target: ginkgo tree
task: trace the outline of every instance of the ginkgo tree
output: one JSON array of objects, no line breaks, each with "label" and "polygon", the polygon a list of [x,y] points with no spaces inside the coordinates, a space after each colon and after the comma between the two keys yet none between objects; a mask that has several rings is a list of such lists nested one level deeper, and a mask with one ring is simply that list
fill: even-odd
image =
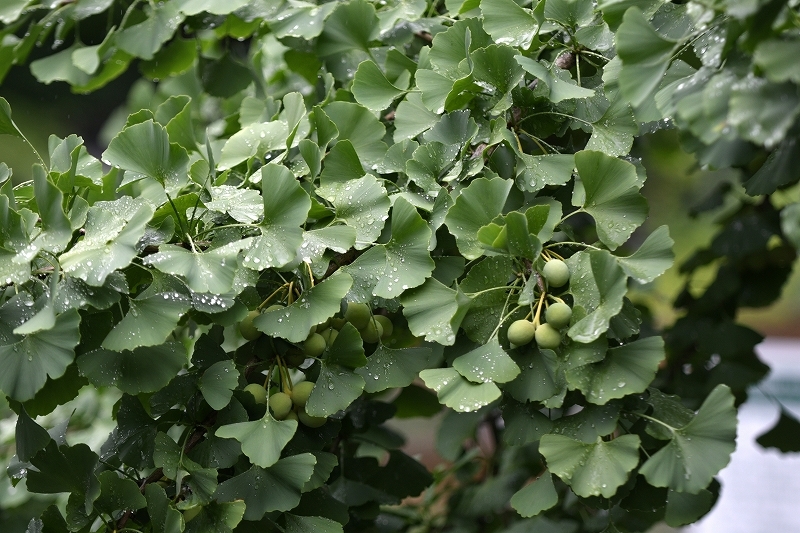
[{"label": "ginkgo tree", "polygon": [[[715,478],[735,449],[737,403],[766,370],[751,350],[762,337],[735,322],[738,306],[763,306],[776,299],[800,245],[800,211],[785,190],[797,183],[798,12],[790,3],[549,0],[413,0],[314,2],[254,0],[78,0],[67,2],[8,0],[0,8],[0,77],[14,65],[25,67],[42,83],[68,83],[74,92],[90,93],[133,68],[152,86],[151,106],[129,112],[103,154],[91,154],[79,136],[52,137],[28,181],[16,182],[5,163],[0,167],[0,388],[17,415],[15,452],[7,474],[29,493],[63,495],[27,524],[32,532],[467,531],[644,531],[662,520],[675,527],[696,521],[711,508],[721,488]],[[662,336],[634,294],[666,271],[674,261],[668,228],[636,233],[647,217],[646,170],[631,153],[636,136],[675,126],[703,164],[741,168],[745,193],[731,186],[707,202],[713,208],[730,193],[739,204],[713,243],[681,268],[717,265],[717,278],[702,295],[685,291],[676,303],[686,314]],[[69,419],[47,429],[35,421],[88,388],[115,395],[112,432],[98,448],[71,439]],[[404,439],[390,422],[401,416],[439,416],[437,451],[447,463],[431,472],[403,451]],[[0,99],[0,133],[25,139],[6,100]],[[765,442],[784,448],[788,413]]]}]

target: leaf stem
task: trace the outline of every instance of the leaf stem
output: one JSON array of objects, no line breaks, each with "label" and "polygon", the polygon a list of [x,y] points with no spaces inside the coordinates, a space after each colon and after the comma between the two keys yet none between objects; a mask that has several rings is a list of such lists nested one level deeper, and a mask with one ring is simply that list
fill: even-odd
[{"label": "leaf stem", "polygon": [[[601,251],[602,249],[598,247],[584,243],[571,241],[563,241],[550,244],[544,247],[548,249],[562,245],[582,246],[585,248]],[[554,252],[550,252],[556,254]],[[559,256],[562,260],[561,256]]]},{"label": "leaf stem", "polygon": [[667,428],[674,434],[677,430],[677,429],[656,418],[643,414],[637,413],[633,413],[633,414],[649,421],[657,423]]}]

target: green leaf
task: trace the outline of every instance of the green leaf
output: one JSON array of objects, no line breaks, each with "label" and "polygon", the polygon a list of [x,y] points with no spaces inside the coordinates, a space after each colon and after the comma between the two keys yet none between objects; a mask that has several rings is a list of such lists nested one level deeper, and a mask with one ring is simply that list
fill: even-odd
[{"label": "green leaf", "polygon": [[264,207],[264,217],[259,227],[261,235],[256,238],[247,252],[243,262],[245,266],[254,270],[261,270],[272,267],[281,267],[294,261],[298,254],[298,249],[302,242],[302,226],[305,222],[311,207],[311,199],[289,170],[285,167],[270,163],[261,168],[261,182]]},{"label": "green leaf", "polygon": [[771,148],[783,140],[794,123],[796,115],[800,110],[800,98],[793,83],[772,84],[762,78],[750,77],[733,84],[730,100],[730,110],[728,114],[728,124],[736,129],[744,139]]},{"label": "green leaf", "polygon": [[439,142],[433,141],[422,144],[414,150],[412,158],[406,162],[405,171],[409,178],[425,192],[430,193],[437,193],[440,188],[439,181],[445,181],[449,178],[457,176],[461,168],[459,153],[459,146],[452,144],[443,144]]},{"label": "green leaf", "polygon": [[328,117],[332,120],[339,132],[339,140],[349,140],[353,146],[361,161],[366,165],[371,167],[381,163],[388,147],[382,140],[385,134],[385,127],[368,109],[357,104],[348,102],[334,102],[325,106],[324,110]]},{"label": "green leaf", "polygon": [[307,413],[312,416],[325,417],[347,408],[355,399],[359,397],[365,386],[365,379],[354,370],[367,364],[360,333],[348,322],[340,331],[333,344],[327,354],[322,360],[318,378],[305,407]]},{"label": "green leaf", "polygon": [[639,8],[635,6],[626,11],[616,34],[617,51],[623,63],[623,67],[619,77],[619,81],[622,92],[634,107],[639,106],[657,89],[668,66],[672,56],[677,46],[675,42],[665,39],[655,31]]},{"label": "green leaf", "polygon": [[321,58],[354,50],[368,51],[370,42],[376,35],[378,28],[378,18],[375,13],[375,7],[370,3],[364,0],[351,0],[339,4],[335,10],[326,20],[323,31],[320,35],[317,42],[317,51]]},{"label": "green leaf", "polygon": [[204,533],[208,532],[221,533],[233,533],[235,527],[241,522],[247,505],[242,501],[238,501],[221,503],[213,502],[203,507],[202,512],[186,525],[186,533]]},{"label": "green leaf", "polygon": [[621,311],[624,297],[627,292],[627,278],[614,256],[603,250],[577,252],[567,260],[570,272],[570,292],[574,295],[574,308],[581,307],[587,314],[572,325],[568,331],[569,338],[581,343],[588,343],[600,337],[608,329],[610,320]]},{"label": "green leaf", "polygon": [[800,451],[800,422],[789,412],[783,408],[781,408],[780,418],[772,428],[755,439],[763,448],[775,448],[784,453],[795,452]]},{"label": "green leaf", "polygon": [[364,390],[368,393],[379,392],[390,388],[405,387],[411,384],[421,371],[434,365],[437,358],[429,347],[423,347],[396,349],[389,348],[381,343],[368,359],[366,365],[357,369],[356,372],[364,378],[365,382]]},{"label": "green leaf", "polygon": [[554,64],[548,67],[538,61],[519,55],[513,57],[519,65],[526,71],[545,84],[549,91],[547,97],[552,103],[558,103],[564,100],[589,98],[595,95],[594,90],[581,87],[567,74],[565,77]]},{"label": "green leaf", "polygon": [[126,267],[137,254],[137,244],[144,234],[148,223],[153,215],[153,208],[143,200],[122,197],[118,200],[107,202],[97,202],[89,209],[84,236],[73,248],[61,255],[59,259],[63,270],[92,286],[103,286],[107,277],[114,271]]},{"label": "green leaf", "polygon": [[760,42],[754,51],[753,58],[754,64],[761,68],[768,80],[774,83],[781,83],[787,81],[792,81],[800,84],[800,67],[795,60],[800,52],[800,42],[795,38],[786,40],[770,39]]},{"label": "green leaf", "polygon": [[612,101],[601,117],[592,123],[592,136],[584,149],[603,152],[611,156],[626,156],[630,151],[633,145],[634,137],[639,133],[639,127],[627,100],[619,94],[612,96]]},{"label": "green leaf", "polygon": [[469,110],[460,110],[442,115],[431,129],[423,135],[427,145],[433,142],[437,142],[447,145],[457,145],[459,150],[470,143],[479,132],[479,128],[476,122],[470,115]]},{"label": "green leaf", "polygon": [[[431,230],[412,204],[400,196],[395,202],[391,214],[391,238],[387,244],[372,247],[385,253],[385,257],[382,262],[378,251],[371,252],[363,262],[369,261],[368,272],[376,274],[376,279],[371,281],[373,295],[388,299],[394,298],[408,289],[422,285],[431,274],[435,265],[428,251],[431,235]],[[356,278],[360,267],[358,259],[346,271]]]},{"label": "green leaf", "polygon": [[497,400],[501,395],[500,389],[493,382],[486,382],[478,384],[469,381],[458,373],[455,368],[443,368],[441,369],[428,369],[420,372],[420,377],[428,387],[436,391],[440,402],[458,412],[470,412],[475,411]]},{"label": "green leaf", "polygon": [[184,17],[180,14],[178,5],[175,1],[156,5],[143,22],[126,28],[115,35],[115,45],[133,56],[147,60],[152,59],[155,53],[160,49],[162,44],[169,40],[183,21]]},{"label": "green leaf", "polygon": [[237,387],[239,379],[239,373],[234,362],[229,360],[227,361],[220,361],[214,364],[205,371],[199,381],[198,386],[204,398],[211,408],[216,410],[220,410],[227,406],[232,396],[232,391]]},{"label": "green leaf", "polygon": [[62,376],[74,358],[74,349],[80,339],[79,327],[80,317],[76,310],[70,310],[57,316],[52,329],[42,330],[23,337],[13,336],[7,340],[0,338],[3,343],[0,347],[0,365],[4,369],[0,376],[0,390],[12,399],[23,402],[32,398],[45,384],[48,377],[54,379]]},{"label": "green leaf", "polygon": [[63,210],[63,196],[60,190],[49,180],[45,171],[40,165],[34,165],[33,169],[34,195],[42,227],[42,231],[36,237],[33,242],[34,247],[55,253],[61,252],[71,240],[72,230],[70,222]]},{"label": "green leaf", "polygon": [[800,203],[793,203],[781,210],[781,228],[784,234],[794,247],[800,249]]},{"label": "green leaf", "polygon": [[124,129],[112,139],[102,157],[104,161],[113,166],[152,178],[157,181],[168,189],[176,183],[185,181],[188,171],[189,158],[185,149],[176,143],[170,143],[167,129],[163,126],[150,120],[141,123],[135,124]]},{"label": "green leaf", "polygon": [[735,448],[736,426],[736,411],[734,407],[734,397],[726,385],[717,385],[705,400],[693,419],[683,427],[677,428],[671,427],[667,428],[672,434],[672,440],[647,460],[639,471],[651,485],[658,487],[668,487],[675,491],[695,494],[707,487],[715,475],[729,462],[731,454]]},{"label": "green leaf", "polygon": [[[144,258],[143,262],[153,266],[160,271],[165,273],[179,276],[184,279],[191,290],[197,293],[225,294],[232,289],[238,265],[239,252],[250,244],[250,239],[244,239],[202,252],[195,250],[188,250],[180,246],[167,244],[159,247],[159,251]],[[248,258],[253,251],[252,247],[248,252]],[[264,239],[262,231],[262,236],[255,239]]]},{"label": "green leaf", "polygon": [[305,340],[311,327],[321,323],[339,312],[342,298],[346,295],[352,284],[352,278],[344,272],[338,272],[313,287],[306,289],[297,300],[286,308],[263,313],[254,320],[254,325],[263,332],[271,336],[276,336],[284,338],[291,342],[300,342]]},{"label": "green leaf", "polygon": [[546,19],[556,21],[562,25],[574,28],[580,26],[584,26],[590,23],[593,17],[593,10],[594,6],[592,2],[585,0],[552,0],[544,5],[544,16]]},{"label": "green leaf", "polygon": [[665,358],[663,338],[659,337],[648,337],[628,344],[610,349],[603,361],[581,366],[567,372],[567,379],[571,387],[582,391],[588,402],[600,405],[606,404],[610,400],[642,392],[648,387],[655,377],[659,363]]},{"label": "green leaf", "polygon": [[47,431],[36,423],[28,414],[23,406],[18,416],[15,429],[15,439],[16,455],[19,460],[23,462],[27,462],[40,450],[44,449],[50,441],[51,438]]},{"label": "green leaf", "polygon": [[512,0],[482,0],[480,5],[483,16],[483,25],[486,32],[499,44],[504,44],[523,49],[528,49],[539,30],[539,24],[529,9],[524,9]]},{"label": "green leaf", "polygon": [[553,350],[541,350],[537,349],[530,352],[524,357],[517,359],[518,365],[523,369],[519,376],[513,381],[507,384],[504,388],[513,398],[522,403],[530,401],[539,402],[550,408],[559,408],[563,402],[567,389],[563,365]]},{"label": "green leaf", "polygon": [[197,15],[204,12],[216,15],[227,15],[247,5],[249,0],[227,0],[223,1],[215,0],[178,0],[175,4],[178,9],[183,13],[189,16]]},{"label": "green leaf", "polygon": [[612,250],[624,243],[647,216],[647,202],[639,193],[641,184],[633,164],[595,151],[582,151],[575,154],[575,164],[585,191],[585,197],[582,203],[582,209],[593,217],[597,223],[597,234],[601,241]]},{"label": "green leaf", "polygon": [[170,437],[162,432],[158,432],[154,438],[153,461],[155,466],[162,469],[164,476],[170,479],[177,479],[179,474],[183,454],[180,446]]},{"label": "green leaf", "polygon": [[253,223],[260,219],[263,215],[263,211],[264,207],[262,198],[257,191],[250,189],[242,189],[228,185],[223,185],[210,188],[211,200],[204,202],[205,207],[212,211],[227,214],[238,222],[245,223]]},{"label": "green leaf", "polygon": [[604,437],[611,434],[617,429],[621,408],[621,403],[612,401],[602,406],[587,404],[580,412],[562,417],[555,421],[552,433],[566,436],[585,443],[594,443],[598,437]]},{"label": "green leaf", "polygon": [[12,113],[10,105],[5,98],[0,97],[0,134],[10,135],[24,139],[24,136],[12,119]]},{"label": "green leaf", "polygon": [[510,190],[513,185],[513,181],[500,178],[489,179],[479,178],[473,181],[460,194],[446,216],[445,223],[450,231],[456,238],[459,250],[466,259],[473,260],[483,255],[483,248],[478,240],[477,235],[479,229],[490,222],[501,213]]},{"label": "green leaf", "polygon": [[[318,6],[311,4],[297,4],[297,7],[291,7],[283,10],[280,16],[270,21],[270,28],[278,38],[288,37],[299,37],[308,40],[312,40],[320,34],[324,27],[324,21],[335,8],[337,4],[330,3]],[[315,77],[319,66],[318,64],[313,70]]]},{"label": "green leaf", "polygon": [[284,515],[286,523],[285,528],[286,533],[343,533],[343,525],[331,519],[318,516],[299,516],[288,513]]},{"label": "green leaf", "polygon": [[[467,18],[458,21],[445,31],[435,34],[428,58],[435,71],[451,80],[456,80],[469,73],[471,69],[471,61],[463,61],[469,57],[470,52],[493,44],[488,34],[484,30],[479,18]],[[420,71],[416,71],[418,76]],[[417,80],[419,84],[419,76]]]},{"label": "green leaf", "polygon": [[10,24],[14,22],[18,19],[29,3],[31,3],[31,0],[11,0],[7,2],[4,2],[3,6],[0,6],[0,22],[6,24]]},{"label": "green leaf", "polygon": [[493,44],[474,51],[471,55],[471,59],[474,63],[474,68],[472,73],[474,80],[483,90],[491,95],[490,105],[494,104],[488,115],[495,116],[504,112],[512,106],[511,91],[524,79],[524,70],[513,61],[518,52],[515,48],[500,44]]},{"label": "green leaf", "polygon": [[611,498],[620,486],[627,482],[630,473],[639,463],[639,450],[640,440],[638,436],[630,434],[620,436],[610,441],[604,441],[599,438],[593,443],[585,443],[560,435],[549,434],[542,437],[539,448],[540,453],[545,457],[549,470],[566,482],[579,497],[601,496]]},{"label": "green leaf", "polygon": [[39,82],[45,84],[49,84],[55,81],[63,81],[75,86],[81,86],[87,84],[91,78],[86,72],[75,65],[72,58],[74,53],[83,48],[76,44],[69,48],[60,51],[56,53],[31,62],[30,67],[30,71]]},{"label": "green leaf", "polygon": [[316,191],[318,195],[332,203],[336,210],[336,218],[356,231],[356,238],[355,249],[365,249],[376,240],[381,233],[389,211],[391,203],[381,182],[371,175],[367,175],[359,179],[336,181],[332,179],[321,179],[321,185]]},{"label": "green leaf", "polygon": [[647,283],[654,280],[666,271],[674,263],[674,254],[672,250],[674,242],[669,235],[669,230],[667,226],[661,226],[648,236],[636,252],[627,257],[618,257],[618,262],[627,275],[642,283]]},{"label": "green leaf", "polygon": [[285,148],[289,133],[288,125],[282,121],[250,124],[238,131],[228,139],[223,147],[218,167],[219,170],[229,169],[255,156],[261,156],[268,152]]},{"label": "green leaf", "polygon": [[[291,510],[299,504],[304,485],[309,481],[314,471],[316,459],[310,452],[284,458],[267,468],[256,466],[220,484],[215,496],[217,501],[224,502],[243,500],[246,505],[244,520],[260,520],[267,512]],[[263,496],[269,494],[268,499]]]},{"label": "green leaf", "polygon": [[[521,153],[517,155],[525,167],[519,172],[516,178],[517,185],[523,190],[530,192],[536,192],[548,185],[565,185],[572,177],[575,166],[574,154],[552,154],[533,156]],[[541,239],[545,242],[550,239]]]},{"label": "green leaf", "polygon": [[538,515],[543,511],[550,509],[558,503],[558,496],[549,470],[545,470],[534,482],[527,485],[515,493],[510,502],[511,506],[522,516],[527,518]]},{"label": "green leaf", "polygon": [[182,533],[184,529],[184,523],[182,514],[170,504],[171,502],[163,488],[159,484],[150,483],[145,486],[144,494],[147,501],[147,511],[153,525],[153,533]]},{"label": "green leaf", "polygon": [[233,438],[241,443],[243,453],[250,459],[253,464],[264,468],[268,468],[277,462],[283,449],[295,433],[297,428],[297,421],[293,420],[279,421],[273,418],[268,409],[263,418],[254,421],[234,423],[222,426],[216,430],[215,435],[221,438]]},{"label": "green leaf", "polygon": [[356,230],[350,226],[342,225],[333,225],[321,228],[303,232],[303,240],[300,246],[299,257],[301,261],[311,265],[316,276],[321,277],[327,269],[328,262],[322,259],[327,249],[340,254],[345,253],[354,246],[356,239]]},{"label": "green leaf", "polygon": [[553,424],[547,416],[534,407],[538,403],[518,403],[507,398],[504,402],[502,411],[505,427],[502,440],[510,446],[519,446],[539,441],[543,435],[551,431]]},{"label": "green leaf", "polygon": [[351,91],[357,102],[376,114],[389,107],[396,98],[405,93],[405,91],[397,87],[389,81],[377,65],[371,59],[360,63],[353,80]]},{"label": "green leaf", "polygon": [[431,111],[423,104],[421,93],[414,92],[409,94],[404,100],[399,103],[395,112],[395,121],[394,119],[395,130],[393,135],[395,143],[405,139],[410,139],[427,130],[436,124],[439,119],[439,115]]},{"label": "green leaf", "polygon": [[55,494],[67,492],[82,499],[85,511],[91,510],[92,502],[100,495],[100,485],[94,473],[100,458],[85,444],[78,444],[74,446],[58,445],[54,439],[44,449],[38,452],[30,461],[34,468],[28,470],[26,478],[28,491],[43,494]]},{"label": "green leaf", "polygon": [[484,258],[473,266],[460,284],[460,290],[470,297],[472,301],[462,323],[461,327],[470,339],[481,344],[487,343],[497,327],[501,318],[506,301],[507,295],[506,291],[496,289],[505,287],[514,276],[514,259],[507,255]]},{"label": "green leaf", "polygon": [[129,300],[129,311],[103,340],[102,347],[109,350],[133,350],[142,346],[152,346],[162,344],[177,326],[181,318],[191,308],[191,299],[185,295],[177,292],[162,292],[143,298]]},{"label": "green leaf", "polygon": [[455,335],[470,305],[471,299],[459,290],[450,289],[435,279],[429,278],[424,284],[419,287],[406,291],[400,296],[400,302],[403,306],[403,313],[407,320],[411,332],[417,336],[424,336],[425,340],[451,346],[455,341]]},{"label": "green leaf", "polygon": [[155,53],[152,60],[139,62],[140,70],[145,77],[152,79],[163,79],[171,77],[175,77],[188,71],[196,62],[198,53],[195,40],[177,37],[168,43]]},{"label": "green leaf", "polygon": [[167,385],[170,381],[187,362],[185,350],[181,344],[174,342],[169,342],[158,346],[145,347],[117,352],[104,349],[97,349],[81,355],[78,359],[78,365],[81,373],[97,386],[115,386],[124,392],[134,395],[146,392],[155,392]]},{"label": "green leaf", "polygon": [[794,163],[800,158],[800,144],[796,136],[791,136],[785,138],[777,148],[769,156],[762,166],[744,183],[747,193],[752,196],[774,193],[777,189],[782,188],[797,182],[800,178],[800,173]]},{"label": "green leaf", "polygon": [[695,494],[668,490],[667,502],[664,519],[667,524],[672,527],[680,527],[696,522],[710,511],[712,507],[716,502],[718,494],[715,494],[708,490],[704,489]]},{"label": "green leaf", "polygon": [[520,369],[500,345],[496,336],[486,344],[458,357],[453,361],[452,366],[464,377],[475,383],[485,383],[489,382],[504,383],[511,381],[520,373]]},{"label": "green leaf", "polygon": [[97,508],[109,513],[119,510],[136,510],[146,507],[147,503],[145,498],[139,491],[139,487],[136,482],[130,479],[122,477],[115,472],[111,471],[100,472],[98,476],[101,488],[101,492],[98,498],[95,502]]}]

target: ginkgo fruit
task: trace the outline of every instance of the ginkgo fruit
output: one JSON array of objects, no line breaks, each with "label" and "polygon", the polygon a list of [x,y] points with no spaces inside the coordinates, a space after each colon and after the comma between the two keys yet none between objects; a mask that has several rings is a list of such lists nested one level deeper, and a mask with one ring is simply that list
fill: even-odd
[{"label": "ginkgo fruit", "polygon": [[535,339],[538,346],[545,349],[554,349],[560,345],[561,340],[561,336],[558,330],[553,327],[549,324],[545,323],[540,325],[536,330],[535,335]]},{"label": "ginkgo fruit", "polygon": [[541,272],[551,287],[562,287],[569,281],[570,277],[569,269],[566,263],[559,259],[552,259],[545,264]]},{"label": "ginkgo fruit", "polygon": [[383,334],[383,329],[380,323],[370,319],[366,326],[359,331],[363,340],[368,343],[377,343]]},{"label": "ginkgo fruit", "polygon": [[349,302],[343,317],[355,327],[360,330],[367,326],[370,321],[371,313],[369,306],[365,303]]},{"label": "ginkgo fruit", "polygon": [[316,383],[308,381],[303,381],[293,386],[291,397],[294,405],[300,407],[304,407]]},{"label": "ginkgo fruit", "polygon": [[285,419],[293,407],[293,400],[289,395],[283,392],[277,392],[269,397],[269,406],[272,411],[274,417],[279,420]]},{"label": "ginkgo fruit", "polygon": [[382,328],[382,333],[381,338],[386,338],[392,335],[394,329],[394,325],[389,317],[382,315],[375,315],[374,319]]},{"label": "ginkgo fruit", "polygon": [[242,337],[249,341],[255,340],[261,336],[262,332],[255,327],[253,323],[254,319],[260,315],[260,310],[254,310],[249,312],[239,324],[239,330]]},{"label": "ginkgo fruit", "polygon": [[572,316],[572,310],[566,303],[560,302],[556,302],[548,307],[545,313],[545,317],[548,324],[557,329],[560,329],[568,325]]},{"label": "ginkgo fruit", "polygon": [[530,343],[533,339],[535,334],[536,328],[534,324],[531,321],[522,319],[514,322],[509,326],[507,334],[509,342],[517,346],[521,346]]},{"label": "ginkgo fruit", "polygon": [[327,346],[326,340],[320,333],[313,333],[303,342],[303,348],[306,354],[310,357],[319,357],[325,350]]},{"label": "ginkgo fruit", "polygon": [[258,404],[266,404],[268,395],[266,389],[261,385],[256,383],[252,383],[245,386],[243,390],[250,393]]}]

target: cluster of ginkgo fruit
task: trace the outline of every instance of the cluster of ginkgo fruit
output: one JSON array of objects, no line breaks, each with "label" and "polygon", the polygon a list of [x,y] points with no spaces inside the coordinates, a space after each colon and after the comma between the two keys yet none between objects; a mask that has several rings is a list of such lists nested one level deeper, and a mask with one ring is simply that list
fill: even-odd
[{"label": "cluster of ginkgo fruit", "polygon": [[[568,326],[572,317],[572,308],[560,298],[548,294],[543,290],[540,295],[539,303],[532,320],[524,319],[517,320],[511,323],[507,331],[508,340],[514,346],[522,346],[528,344],[535,339],[537,346],[544,349],[556,349],[561,343],[563,329]],[[541,270],[541,276],[546,282],[548,288],[561,288],[569,282],[570,274],[568,265],[562,260],[558,258],[548,258]],[[541,323],[541,312],[543,302],[546,307],[544,314],[545,321]],[[546,301],[546,296],[552,298],[555,302],[548,305]]]},{"label": "cluster of ginkgo fruit", "polygon": [[273,417],[278,420],[295,420],[309,427],[316,428],[322,426],[326,421],[326,417],[315,417],[308,414],[305,409],[306,404],[316,384],[310,381],[302,381],[290,387],[286,387],[281,391],[277,391],[270,395],[265,387],[257,383],[248,384],[243,390],[252,395],[257,404],[268,405]]},{"label": "cluster of ginkgo fruit", "polygon": [[[292,386],[285,366],[297,367],[309,358],[319,358],[332,347],[341,329],[347,322],[357,329],[364,342],[373,344],[392,335],[394,328],[391,318],[378,314],[373,314],[368,304],[351,302],[346,305],[345,312],[312,327],[306,339],[294,346],[277,360],[278,371],[288,379],[282,379],[283,385],[282,389],[270,395],[266,387],[256,383],[249,384],[243,389],[252,394],[257,404],[268,405],[273,417],[279,420],[295,419],[309,427],[318,427],[325,423],[326,418],[309,416],[305,409],[305,405],[314,387],[314,382],[303,381]],[[260,307],[248,313],[238,324],[239,331],[244,340],[253,341],[264,335],[254,324],[254,320],[263,312],[267,312],[284,308],[283,304],[273,304],[262,311]]]}]

